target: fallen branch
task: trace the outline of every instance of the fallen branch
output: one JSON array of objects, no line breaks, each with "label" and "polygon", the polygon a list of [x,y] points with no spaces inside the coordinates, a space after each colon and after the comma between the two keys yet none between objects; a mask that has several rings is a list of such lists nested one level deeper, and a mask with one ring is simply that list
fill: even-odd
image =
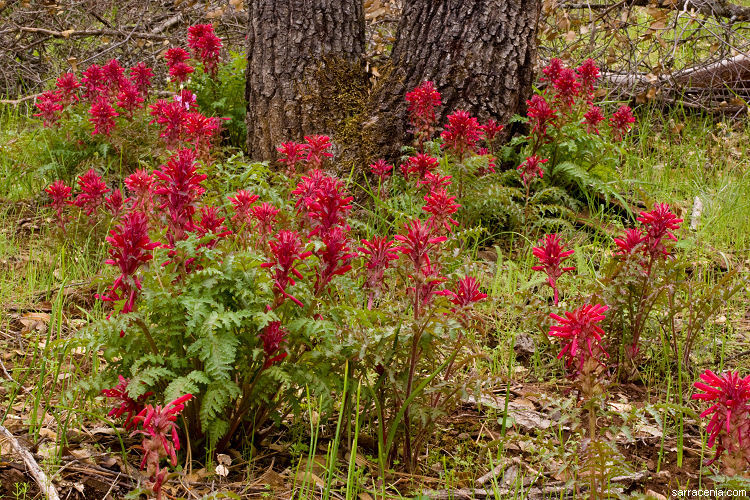
[{"label": "fallen branch", "polygon": [[48,500],[60,500],[59,496],[54,486],[41,469],[29,450],[22,446],[12,433],[5,428],[4,426],[0,425],[0,435],[4,436],[10,443],[13,449],[23,460],[30,474],[34,479],[42,492]]},{"label": "fallen branch", "polygon": [[121,37],[145,39],[156,40],[162,41],[168,39],[165,36],[153,33],[134,32],[130,33],[124,31],[109,29],[85,30],[71,30],[59,31],[42,28],[30,27],[19,27],[20,31],[31,33],[38,33],[48,35],[53,37],[66,39],[71,38],[82,38],[96,36],[117,36]]},{"label": "fallen branch", "polygon": [[645,6],[655,8],[690,11],[693,10],[698,13],[709,17],[724,18],[734,21],[742,21],[750,19],[750,7],[746,7],[727,2],[724,0],[660,0],[655,2],[654,0],[632,0],[628,1],[616,3],[601,3],[591,4],[584,2],[566,2],[562,4],[562,8],[571,9],[609,10],[622,4],[630,6]]}]

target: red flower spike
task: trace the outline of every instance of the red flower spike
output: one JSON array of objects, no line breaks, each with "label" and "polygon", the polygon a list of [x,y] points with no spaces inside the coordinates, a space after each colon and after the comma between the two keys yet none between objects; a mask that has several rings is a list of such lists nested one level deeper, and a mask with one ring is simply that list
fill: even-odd
[{"label": "red flower spike", "polygon": [[56,124],[60,120],[62,111],[64,107],[61,102],[63,98],[61,93],[58,91],[46,91],[37,99],[35,104],[40,113],[33,114],[33,116],[42,118],[44,127],[50,127]]},{"label": "red flower spike", "polygon": [[165,52],[164,56],[167,62],[168,66],[173,66],[177,64],[186,62],[190,58],[190,54],[184,49],[180,47],[171,47]]},{"label": "red flower spike", "polygon": [[542,271],[546,273],[548,277],[548,283],[554,292],[554,302],[557,307],[558,303],[558,292],[556,283],[563,273],[575,270],[575,267],[561,267],[562,262],[574,254],[574,250],[564,251],[564,245],[560,238],[556,233],[545,235],[545,238],[538,240],[542,246],[533,248],[533,255],[539,260],[540,264],[531,268],[536,271]]},{"label": "red flower spike", "polygon": [[603,365],[602,358],[609,357],[601,344],[604,332],[598,324],[605,319],[604,313],[608,310],[608,306],[596,304],[587,304],[571,312],[565,312],[563,317],[550,313],[551,318],[558,323],[550,327],[549,336],[562,338],[563,348],[558,355],[558,359],[565,358],[566,367],[571,370],[573,376],[581,375],[589,361],[593,361],[599,365]]},{"label": "red flower spike", "polygon": [[424,197],[426,204],[421,209],[430,214],[428,221],[435,229],[439,228],[443,228],[449,232],[452,231],[452,226],[458,226],[459,224],[455,219],[451,218],[452,214],[456,213],[462,205],[455,203],[456,196],[450,196],[444,188],[440,188],[432,191]]},{"label": "red flower spike", "polygon": [[89,120],[94,126],[94,130],[92,131],[92,135],[102,134],[109,137],[111,131],[116,125],[114,118],[119,115],[104,96],[96,98],[89,111],[90,116]]},{"label": "red flower spike", "polygon": [[583,115],[584,121],[586,125],[587,131],[589,133],[599,134],[598,125],[601,122],[606,119],[605,118],[600,108],[595,106],[591,106],[587,112]]},{"label": "red flower spike", "polygon": [[153,207],[153,194],[152,190],[155,177],[144,169],[140,169],[125,178],[124,183],[128,190],[134,195],[135,199],[133,209],[142,211],[147,214],[150,213]]},{"label": "red flower spike", "polygon": [[310,236],[327,232],[335,226],[343,225],[349,212],[352,208],[351,203],[354,197],[346,195],[343,181],[331,176],[324,175],[320,180],[315,191],[306,203],[307,209],[307,216],[310,220],[313,226]]},{"label": "red flower spike", "polygon": [[327,287],[335,276],[342,275],[352,269],[350,262],[357,255],[350,251],[348,237],[349,226],[344,228],[337,226],[326,231],[322,234],[321,239],[325,247],[315,253],[320,262],[315,285],[315,294],[318,295]]},{"label": "red flower spike", "polygon": [[65,73],[56,80],[56,86],[60,93],[60,103],[64,106],[76,103],[79,99],[77,93],[81,85],[78,81],[74,73]]},{"label": "red flower spike", "polygon": [[287,298],[301,307],[304,307],[301,302],[287,292],[287,288],[296,284],[294,277],[301,279],[303,275],[297,270],[296,265],[303,260],[312,255],[312,252],[305,251],[300,236],[296,231],[286,230],[281,230],[276,237],[268,243],[271,250],[272,260],[260,266],[271,269],[274,282],[274,287],[278,294],[278,298],[282,302]]},{"label": "red flower spike", "polygon": [[131,428],[134,424],[132,418],[143,410],[145,400],[154,393],[148,392],[139,396],[136,400],[130,397],[127,390],[130,380],[119,375],[118,376],[119,383],[112,389],[105,389],[101,391],[104,396],[115,400],[115,405],[108,413],[108,417],[119,418],[126,414],[124,424],[126,429]]},{"label": "red flower spike", "polygon": [[431,81],[425,81],[410,92],[406,93],[406,100],[408,104],[408,111],[410,118],[410,122],[413,127],[415,135],[421,136],[423,139],[427,139],[431,136],[436,117],[435,110],[442,104],[441,100],[441,96]]},{"label": "red flower spike", "polygon": [[105,207],[110,213],[114,219],[117,219],[130,200],[130,198],[124,199],[120,188],[113,190],[111,195],[105,199]]},{"label": "red flower spike", "polygon": [[398,259],[398,254],[393,241],[386,236],[373,236],[370,240],[364,239],[361,240],[362,247],[357,248],[365,260],[365,268],[366,272],[365,285],[371,291],[368,298],[368,309],[372,309],[373,302],[376,295],[382,287],[384,273],[390,266],[390,262]]},{"label": "red flower spike", "polygon": [[57,180],[47,188],[44,190],[50,196],[50,205],[55,211],[57,222],[63,231],[65,230],[65,225],[67,221],[63,211],[65,207],[72,204],[71,198],[72,188],[68,186],[61,180]]},{"label": "red flower spike", "polygon": [[479,284],[475,278],[466,276],[458,281],[455,291],[449,290],[445,290],[443,295],[447,296],[453,304],[462,309],[466,308],[474,304],[487,298],[489,296],[479,291]]},{"label": "red flower spike", "polygon": [[439,160],[429,155],[421,153],[418,153],[416,156],[408,158],[407,163],[401,166],[402,171],[404,174],[405,178],[409,179],[410,177],[415,176],[418,182],[424,179],[427,173],[435,171],[438,168]]},{"label": "red flower spike", "polygon": [[490,151],[486,148],[479,148],[476,155],[486,157],[487,161],[487,167],[482,167],[477,170],[476,175],[480,177],[485,175],[488,173],[496,173],[496,157],[490,153]]},{"label": "red flower spike", "polygon": [[143,62],[140,62],[130,69],[130,80],[143,97],[148,96],[148,92],[151,85],[151,81],[154,75],[153,70]]},{"label": "red flower spike", "polygon": [[576,70],[576,72],[581,82],[583,90],[590,96],[592,95],[596,82],[600,77],[599,69],[593,59],[589,58],[584,61]]},{"label": "red flower spike", "polygon": [[219,37],[215,36],[213,25],[209,24],[200,24],[188,27],[188,46],[192,49],[194,57],[200,61],[204,65],[205,70],[212,78],[216,76],[222,43]]},{"label": "red flower spike", "polygon": [[287,357],[287,352],[278,353],[288,335],[288,331],[282,327],[280,321],[275,321],[268,324],[259,335],[263,344],[265,361],[262,369],[266,369],[275,364],[277,364]]},{"label": "red flower spike", "polygon": [[434,237],[430,224],[423,224],[420,219],[415,219],[405,225],[406,234],[402,235],[396,235],[394,238],[401,243],[395,250],[406,256],[410,261],[415,271],[421,271],[426,274],[430,274],[432,270],[432,265],[430,259],[429,254],[438,244],[447,240],[446,236]]},{"label": "red flower spike", "polygon": [[711,417],[706,429],[708,436],[707,444],[711,448],[716,447],[716,452],[713,458],[706,463],[711,464],[726,451],[729,456],[725,459],[726,465],[732,468],[734,473],[740,473],[750,465],[750,376],[742,378],[738,372],[726,372],[719,376],[708,369],[699,376],[702,381],[695,382],[694,387],[705,392],[693,394],[692,399],[710,402],[711,406],[700,414],[701,418]]},{"label": "red flower spike", "polygon": [[394,166],[389,164],[383,159],[379,159],[374,163],[369,165],[370,171],[378,178],[382,184],[387,178],[391,176]]},{"label": "red flower spike", "polygon": [[209,117],[197,112],[192,112],[183,114],[183,119],[185,140],[194,147],[199,154],[205,154],[209,153],[212,140],[217,136],[219,131],[221,118],[213,117]]},{"label": "red flower spike", "polygon": [[234,207],[235,215],[231,218],[237,228],[242,228],[249,229],[252,218],[252,205],[260,198],[246,190],[240,190],[233,196],[227,197]]},{"label": "red flower spike", "polygon": [[333,157],[333,154],[328,151],[332,146],[329,137],[324,135],[313,135],[311,136],[305,136],[307,157],[306,155],[307,168],[313,168],[317,169],[321,168],[326,158]]},{"label": "red flower spike", "polygon": [[184,148],[171,157],[166,165],[162,165],[160,170],[153,172],[159,181],[154,191],[161,199],[160,209],[167,211],[168,221],[167,239],[170,245],[174,245],[175,241],[185,239],[187,231],[192,231],[194,225],[193,218],[198,201],[205,191],[201,183],[206,179],[206,175],[197,173],[196,158],[195,151]]},{"label": "red flower spike", "polygon": [[504,126],[499,124],[494,119],[489,119],[485,124],[481,126],[484,136],[484,138],[489,146],[504,128]]},{"label": "red flower spike", "polygon": [[90,170],[78,178],[78,185],[81,191],[74,200],[73,204],[82,209],[87,216],[92,216],[105,201],[105,194],[111,191],[106,186],[102,178],[94,169]]},{"label": "red flower spike", "polygon": [[613,139],[616,141],[622,141],[629,131],[636,120],[630,107],[623,105],[614,113],[610,119],[610,125],[613,135]]},{"label": "red flower spike", "polygon": [[144,97],[142,95],[135,86],[128,80],[125,81],[128,82],[121,86],[121,90],[117,96],[117,106],[124,110],[128,120],[132,120],[133,112],[137,109],[143,108]]},{"label": "red flower spike", "polygon": [[124,75],[124,69],[116,59],[112,59],[102,67],[102,71],[104,78],[104,82],[110,95],[116,95],[120,91],[122,86],[128,83],[127,79]]},{"label": "red flower spike", "polygon": [[317,196],[317,193],[321,185],[327,177],[327,174],[317,169],[315,169],[303,176],[298,184],[291,194],[293,196],[297,199],[295,207],[299,212],[308,211],[310,204],[314,201]]},{"label": "red flower spike", "polygon": [[223,225],[225,218],[219,216],[219,208],[212,206],[205,206],[200,208],[200,218],[195,227],[196,234],[202,239],[209,234],[215,236],[208,241],[199,245],[201,247],[212,248],[218,243],[221,238],[225,238],[233,233]]},{"label": "red flower spike", "polygon": [[677,241],[677,237],[671,232],[678,229],[683,221],[670,211],[669,205],[665,203],[657,203],[651,212],[642,211],[637,219],[637,221],[644,225],[646,246],[645,251],[652,256],[652,258],[660,254],[665,257],[670,255],[669,249],[667,248],[665,240],[670,240]]},{"label": "red flower spike", "polygon": [[186,111],[181,104],[173,100],[160,99],[149,106],[151,110],[149,114],[155,118],[150,123],[152,124],[156,123],[162,127],[162,131],[159,136],[164,139],[168,147],[172,148],[179,144],[182,136]]},{"label": "red flower spike", "polygon": [[528,108],[527,113],[532,129],[532,135],[536,134],[541,138],[546,137],[547,133],[547,129],[549,125],[553,124],[556,117],[556,111],[551,108],[545,98],[540,95],[536,94],[526,102]]},{"label": "red flower spike", "polygon": [[626,257],[634,254],[641,248],[641,244],[647,239],[638,228],[625,229],[625,235],[621,238],[615,238],[614,241],[618,248],[618,249],[614,254],[622,257]]},{"label": "red flower spike", "polygon": [[274,227],[277,222],[276,216],[279,212],[279,209],[272,205],[264,202],[260,205],[251,207],[251,215],[258,223],[255,229],[260,235],[261,244],[264,246]]},{"label": "red flower spike", "polygon": [[566,106],[570,107],[574,102],[576,97],[580,96],[581,85],[574,70],[566,68],[561,70],[557,78],[553,82],[553,86],[556,92],[556,98]]},{"label": "red flower spike", "polygon": [[82,76],[81,81],[85,88],[84,96],[86,100],[92,102],[107,92],[106,78],[102,68],[96,64],[92,64],[84,71]]},{"label": "red flower spike", "polygon": [[193,67],[185,63],[180,62],[174,65],[170,66],[169,71],[169,76],[178,82],[183,83],[188,80],[190,76],[194,71]]},{"label": "red flower spike", "polygon": [[419,181],[419,185],[427,187],[429,192],[450,186],[452,183],[452,176],[443,176],[430,172],[428,172],[423,179]]},{"label": "red flower spike", "polygon": [[304,160],[306,155],[305,153],[310,146],[307,144],[302,144],[291,141],[290,142],[282,143],[277,149],[280,155],[279,162],[285,165],[289,174],[292,174],[296,172],[296,165]]},{"label": "red flower spike", "polygon": [[544,75],[541,79],[546,81],[553,82],[558,79],[562,71],[565,67],[564,63],[559,58],[553,58],[549,61],[548,65],[543,68],[542,71]]},{"label": "red flower spike", "polygon": [[449,149],[461,162],[466,155],[475,151],[477,143],[482,135],[482,128],[477,119],[465,111],[459,110],[448,116],[448,123],[441,135],[444,141],[441,147]]},{"label": "red flower spike", "polygon": [[523,163],[517,167],[517,171],[518,171],[524,186],[528,186],[535,177],[543,178],[544,171],[541,165],[542,165],[548,161],[548,159],[540,159],[538,156],[534,155],[525,159]]}]

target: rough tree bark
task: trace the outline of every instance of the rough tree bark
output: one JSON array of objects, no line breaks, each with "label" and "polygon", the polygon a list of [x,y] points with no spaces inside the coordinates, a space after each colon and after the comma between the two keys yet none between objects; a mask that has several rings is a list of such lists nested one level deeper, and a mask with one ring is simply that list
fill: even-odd
[{"label": "rough tree bark", "polygon": [[485,119],[490,117],[504,123],[514,114],[525,111],[525,100],[530,94],[533,80],[537,30],[541,5],[541,0],[470,0],[406,0],[392,55],[392,68],[373,96],[373,117],[367,125],[378,145],[392,155],[394,146],[408,142],[406,105],[404,95],[425,80],[432,80],[444,99],[439,121],[443,122],[447,114],[457,109],[463,109]]},{"label": "rough tree bark", "polygon": [[357,78],[360,70],[364,79],[362,60],[365,42],[363,0],[250,0],[247,48],[248,62],[246,77],[248,152],[252,158],[268,160],[276,158],[275,147],[284,140],[302,140],[303,136],[314,133],[330,133],[325,126],[331,123],[331,110],[320,98],[326,90],[317,81],[332,67],[338,68],[348,65],[351,70],[350,77]]}]

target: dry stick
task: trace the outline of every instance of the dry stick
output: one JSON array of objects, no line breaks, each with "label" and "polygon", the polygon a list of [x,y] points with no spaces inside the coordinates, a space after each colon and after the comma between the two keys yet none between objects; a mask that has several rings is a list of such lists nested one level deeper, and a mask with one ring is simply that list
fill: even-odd
[{"label": "dry stick", "polygon": [[39,466],[30,451],[21,445],[11,432],[7,430],[4,426],[0,425],[0,435],[7,438],[15,452],[22,458],[27,467],[29,472],[36,482],[42,492],[48,500],[61,500],[53,484]]}]

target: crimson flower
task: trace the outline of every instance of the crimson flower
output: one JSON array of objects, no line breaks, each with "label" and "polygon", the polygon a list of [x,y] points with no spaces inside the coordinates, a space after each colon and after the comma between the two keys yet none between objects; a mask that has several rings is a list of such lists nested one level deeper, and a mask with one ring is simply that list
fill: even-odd
[{"label": "crimson flower", "polygon": [[290,194],[297,199],[295,206],[298,211],[307,211],[317,196],[317,193],[321,185],[328,176],[319,169],[315,169],[302,177],[296,188]]},{"label": "crimson flower", "polygon": [[448,116],[448,123],[441,135],[445,142],[440,146],[451,150],[461,162],[465,155],[476,150],[476,144],[482,136],[482,128],[476,118],[471,116],[467,111],[459,110]]},{"label": "crimson flower", "polygon": [[258,222],[256,229],[260,235],[261,242],[265,247],[265,243],[273,228],[277,221],[276,217],[279,212],[279,209],[272,205],[264,202],[260,205],[251,207],[251,216]]},{"label": "crimson flower", "polygon": [[107,88],[112,95],[116,95],[123,85],[127,83],[128,81],[124,74],[124,68],[119,64],[118,60],[113,58],[101,68],[104,77],[104,81]]},{"label": "crimson flower", "polygon": [[571,106],[576,98],[580,95],[581,85],[575,72],[575,71],[569,68],[563,68],[560,72],[557,78],[553,82],[553,86],[556,91],[556,96],[565,106]]},{"label": "crimson flower", "polygon": [[428,221],[434,228],[445,228],[449,233],[452,229],[451,225],[456,226],[460,224],[450,216],[457,212],[462,205],[455,203],[456,196],[450,196],[444,188],[440,188],[432,191],[424,197],[426,204],[421,208],[426,212],[430,214]]},{"label": "crimson flower", "polygon": [[288,230],[281,230],[274,239],[268,242],[271,250],[272,261],[261,264],[261,267],[272,269],[275,290],[280,294],[279,297],[282,301],[286,298],[303,308],[303,303],[291,295],[286,291],[289,285],[294,286],[296,283],[294,277],[302,279],[302,275],[296,267],[297,264],[311,255],[311,251],[305,251],[300,236],[296,231]]},{"label": "crimson flower", "polygon": [[71,199],[72,188],[66,185],[64,181],[58,180],[45,189],[45,191],[49,196],[51,201],[49,206],[55,210],[58,225],[64,230],[65,228],[66,218],[63,212],[64,208],[73,203],[69,200]]},{"label": "crimson flower", "polygon": [[479,289],[479,282],[473,277],[465,276],[457,282],[455,291],[451,290],[444,290],[443,295],[449,297],[449,301],[460,308],[465,308],[470,306],[477,302],[481,301],[487,298],[488,294],[482,293]]},{"label": "crimson flower", "polygon": [[102,134],[108,136],[109,136],[111,131],[116,125],[114,117],[120,116],[105,97],[100,96],[95,99],[89,111],[90,116],[89,121],[95,126],[92,135]]},{"label": "crimson flower", "polygon": [[280,321],[273,321],[262,330],[259,335],[263,344],[264,354],[264,362],[263,369],[267,369],[271,366],[280,362],[287,357],[288,353],[284,352],[277,354],[288,335],[288,331],[282,327]]},{"label": "crimson flower", "polygon": [[693,386],[705,392],[693,394],[692,399],[712,402],[711,406],[700,414],[700,418],[711,417],[706,429],[708,436],[707,445],[712,448],[716,446],[716,452],[713,458],[706,463],[711,464],[726,451],[729,455],[726,465],[732,468],[734,473],[742,473],[750,463],[750,376],[742,378],[738,372],[726,372],[720,376],[707,369],[700,377],[701,381],[695,382]]},{"label": "crimson flower", "polygon": [[553,82],[558,79],[562,71],[565,67],[564,63],[558,58],[552,58],[547,65],[541,70],[545,76],[541,80],[547,80]]},{"label": "crimson flower", "polygon": [[183,114],[183,119],[185,140],[189,143],[193,145],[197,152],[202,153],[207,153],[210,149],[211,140],[216,136],[220,126],[221,118],[213,117],[209,117],[197,112],[191,112]]},{"label": "crimson flower", "polygon": [[608,309],[607,305],[594,304],[587,304],[570,312],[565,312],[563,317],[553,313],[549,316],[558,323],[550,327],[549,336],[562,338],[563,348],[556,358],[560,359],[565,358],[566,367],[576,376],[583,374],[591,369],[590,361],[603,366],[602,358],[609,357],[601,344],[604,332],[598,324],[605,319],[605,313]]},{"label": "crimson flower", "polygon": [[110,233],[106,240],[111,245],[108,250],[109,258],[105,263],[119,268],[121,274],[115,281],[106,296],[99,296],[99,298],[107,302],[111,301],[126,300],[120,314],[128,313],[134,310],[135,299],[141,287],[141,283],[135,273],[140,266],[148,262],[153,258],[152,251],[161,244],[150,240],[148,232],[148,223],[146,215],[140,212],[128,212],[123,217],[121,222]]},{"label": "crimson flower", "polygon": [[[116,400],[115,405],[108,413],[109,417],[119,418],[123,415],[126,415],[124,423],[126,429],[130,428],[134,425],[132,418],[143,410],[144,406],[143,404],[148,397],[154,393],[148,392],[139,396],[137,399],[133,399],[128,393],[128,387],[130,379],[118,375],[118,384],[114,387],[110,389],[105,389],[101,391],[104,396]],[[116,402],[119,401],[119,406]]]},{"label": "crimson flower", "polygon": [[313,135],[311,136],[305,136],[307,157],[306,155],[306,160],[308,167],[315,168],[321,168],[326,158],[334,157],[333,154],[328,151],[332,146],[329,136],[321,135]]},{"label": "crimson flower", "polygon": [[[180,450],[180,445],[176,422],[178,416],[184,410],[186,402],[193,398],[192,394],[185,394],[164,406],[158,405],[154,406],[149,404],[131,420],[134,426],[141,426],[140,430],[136,431],[132,434],[140,434],[145,436],[143,442],[144,453],[141,468],[147,465],[150,472],[157,472],[159,468],[159,462],[161,458],[168,458],[173,467],[177,464],[176,451]],[[152,467],[156,470],[151,471]]]},{"label": "crimson flower", "polygon": [[84,96],[88,101],[92,102],[107,90],[106,83],[106,77],[101,66],[94,64],[92,64],[83,72],[81,80],[85,88]]},{"label": "crimson flower", "polygon": [[81,191],[74,200],[73,204],[83,210],[87,216],[92,216],[96,211],[104,202],[104,195],[110,191],[106,186],[102,178],[94,169],[90,170],[78,178],[78,185]]},{"label": "crimson flower", "polygon": [[130,69],[130,80],[139,92],[144,96],[148,95],[148,91],[151,85],[151,81],[154,75],[153,70],[143,62],[139,62]]},{"label": "crimson flower", "polygon": [[154,176],[144,169],[140,169],[125,178],[124,182],[127,188],[135,197],[134,209],[143,211],[148,214],[152,208],[152,188],[154,181]]},{"label": "crimson flower", "polygon": [[627,133],[628,133],[632,125],[636,120],[630,107],[623,104],[612,116],[609,121],[613,135],[613,139],[616,141],[622,141]]},{"label": "crimson flower", "polygon": [[160,182],[156,187],[154,191],[161,199],[160,209],[166,210],[168,218],[168,225],[167,238],[171,246],[176,241],[184,239],[187,231],[191,231],[193,227],[193,216],[195,212],[198,200],[206,190],[201,184],[207,175],[197,173],[196,154],[192,149],[184,149],[179,151],[170,158],[166,165],[162,165],[160,170],[156,170],[154,174]]},{"label": "crimson flower", "polygon": [[117,94],[117,106],[124,110],[128,119],[132,119],[133,113],[136,109],[144,108],[143,107],[144,98],[137,88],[128,79],[125,84],[121,87],[121,91]]},{"label": "crimson flower", "polygon": [[373,302],[376,295],[382,287],[384,273],[390,266],[390,262],[398,259],[397,251],[394,247],[394,242],[386,236],[373,236],[370,240],[362,239],[361,242],[362,246],[357,249],[365,259],[365,268],[366,272],[365,285],[371,291],[368,298],[368,309],[372,309]]},{"label": "crimson flower", "polygon": [[182,135],[184,120],[184,115],[187,113],[182,104],[173,100],[160,99],[149,106],[151,110],[149,114],[155,118],[149,123],[153,124],[155,123],[163,127],[159,137],[163,138],[169,147],[174,147],[180,142]]},{"label": "crimson flower", "polygon": [[615,238],[614,241],[618,248],[614,255],[625,257],[634,254],[637,249],[641,248],[641,244],[645,241],[646,237],[643,235],[642,231],[636,228],[625,229],[625,235],[621,238]]},{"label": "crimson flower", "polygon": [[278,161],[286,166],[289,173],[292,174],[296,172],[296,165],[305,159],[305,152],[309,146],[308,144],[303,144],[290,141],[281,144],[277,149],[280,155],[280,157]]},{"label": "crimson flower", "polygon": [[322,178],[315,191],[312,195],[307,203],[308,216],[313,225],[313,229],[310,233],[310,237],[321,233],[325,233],[335,226],[343,224],[351,208],[352,196],[346,196],[344,185],[343,181],[327,175]]},{"label": "crimson flower", "polygon": [[484,138],[489,146],[504,128],[504,126],[498,123],[493,119],[489,119],[485,124],[481,126],[484,136]]},{"label": "crimson flower", "polygon": [[600,108],[596,106],[591,106],[587,112],[583,116],[587,129],[587,132],[590,133],[599,134],[598,128],[598,124],[604,120],[605,118]]},{"label": "crimson flower", "polygon": [[220,52],[222,45],[220,38],[215,35],[213,25],[209,24],[200,24],[188,27],[188,46],[192,49],[194,57],[200,61],[203,65],[205,70],[212,78],[216,76],[218,65]]},{"label": "crimson flower", "polygon": [[431,192],[438,189],[446,187],[452,184],[451,180],[453,176],[443,176],[430,172],[428,172],[423,179],[419,181],[419,185],[427,187],[427,190]]},{"label": "crimson flower", "polygon": [[428,173],[436,170],[439,164],[438,159],[423,153],[419,153],[415,156],[408,158],[407,163],[401,166],[402,171],[407,179],[413,175],[416,175],[417,181],[423,180]]},{"label": "crimson flower", "polygon": [[190,75],[194,72],[194,68],[187,63],[179,62],[169,67],[169,73],[170,77],[181,83],[187,81]]},{"label": "crimson flower", "polygon": [[432,132],[432,128],[436,120],[435,109],[442,104],[441,96],[431,81],[425,81],[410,92],[406,93],[406,100],[408,104],[408,111],[415,134],[421,136],[421,139],[428,139]]},{"label": "crimson flower", "polygon": [[325,247],[317,251],[316,254],[320,262],[317,272],[315,287],[315,294],[318,295],[326,288],[335,276],[342,275],[352,269],[350,262],[357,255],[352,253],[349,247],[348,235],[349,227],[344,227],[336,226],[327,231],[322,234],[321,239]]},{"label": "crimson flower", "polygon": [[190,59],[190,54],[184,49],[180,47],[171,47],[165,52],[164,56],[167,62],[170,67],[180,63],[183,63]]},{"label": "crimson flower", "polygon": [[489,173],[495,173],[496,163],[495,164],[496,158],[488,149],[483,147],[477,151],[477,155],[480,156],[486,157],[487,163],[487,167],[483,166],[477,170],[476,175],[480,177]]},{"label": "crimson flower", "polygon": [[56,80],[56,86],[60,93],[60,101],[63,106],[69,105],[79,101],[77,93],[78,89],[81,86],[74,73],[65,73]]},{"label": "crimson flower", "polygon": [[432,265],[429,254],[438,244],[447,240],[446,236],[434,236],[430,224],[422,223],[420,219],[415,219],[404,225],[406,233],[403,235],[396,235],[394,238],[401,243],[395,250],[406,256],[411,261],[413,268],[417,271],[422,271],[426,272],[432,270]]},{"label": "crimson flower", "polygon": [[47,91],[38,97],[35,104],[39,112],[33,115],[34,116],[42,118],[44,127],[50,127],[57,123],[61,117],[61,113],[64,107],[61,102],[62,98],[62,94],[58,91]]},{"label": "crimson flower", "polygon": [[546,137],[548,125],[552,124],[557,115],[555,110],[553,110],[543,96],[536,94],[531,99],[526,101],[527,107],[527,114],[532,127],[532,134],[536,134],[541,138]]},{"label": "crimson flower", "polygon": [[556,284],[558,280],[564,272],[574,271],[575,267],[561,267],[562,262],[574,254],[574,250],[564,251],[564,245],[560,238],[556,233],[545,235],[545,238],[539,240],[541,246],[533,248],[533,255],[539,260],[540,264],[531,268],[536,271],[542,271],[546,273],[548,277],[548,284],[553,289],[554,295],[554,304],[558,305],[558,292]]},{"label": "crimson flower", "polygon": [[542,165],[548,161],[548,159],[540,159],[537,155],[533,155],[526,158],[517,168],[518,171],[524,186],[528,186],[535,177],[543,178],[544,171],[541,165]]},{"label": "crimson flower", "polygon": [[251,221],[251,215],[252,205],[258,200],[259,196],[253,194],[246,190],[240,190],[233,196],[227,197],[234,207],[235,213],[231,220],[236,224],[236,228],[249,228]]},{"label": "crimson flower", "polygon": [[115,220],[120,216],[122,211],[130,200],[130,198],[124,199],[121,191],[119,188],[113,190],[111,195],[105,199],[105,206]]},{"label": "crimson flower", "polygon": [[592,94],[596,82],[600,77],[599,69],[593,59],[588,58],[575,70],[580,79],[583,89],[590,95]]},{"label": "crimson flower", "polygon": [[225,218],[219,216],[219,208],[212,206],[205,206],[200,208],[200,218],[195,227],[196,232],[200,238],[210,234],[216,237],[205,243],[200,245],[211,248],[217,244],[220,238],[223,238],[233,233],[228,228],[223,225]]},{"label": "crimson flower", "polygon": [[677,241],[677,237],[671,232],[678,229],[683,221],[670,211],[669,205],[665,203],[657,203],[651,212],[642,211],[637,219],[645,228],[646,252],[653,257],[660,254],[665,257],[669,255],[669,251],[665,244],[665,239]]},{"label": "crimson flower", "polygon": [[392,173],[394,166],[389,164],[383,159],[379,159],[374,163],[369,165],[370,170],[374,175],[378,177],[382,184]]}]

